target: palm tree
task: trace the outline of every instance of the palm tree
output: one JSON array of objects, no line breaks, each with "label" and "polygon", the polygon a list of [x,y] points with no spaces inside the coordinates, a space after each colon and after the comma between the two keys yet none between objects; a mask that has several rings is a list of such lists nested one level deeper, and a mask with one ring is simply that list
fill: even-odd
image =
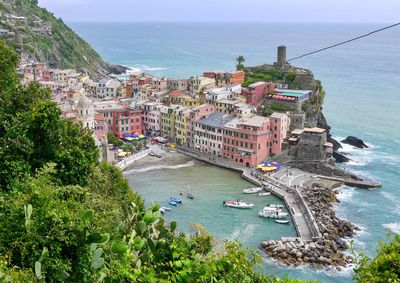
[{"label": "palm tree", "polygon": [[242,70],[244,69],[244,65],[242,64],[246,61],[245,60],[244,56],[240,55],[236,58],[237,63],[236,68],[238,70]]},{"label": "palm tree", "polygon": [[238,64],[238,65],[244,63],[245,61],[245,60],[244,56],[240,55],[236,58],[236,60]]}]

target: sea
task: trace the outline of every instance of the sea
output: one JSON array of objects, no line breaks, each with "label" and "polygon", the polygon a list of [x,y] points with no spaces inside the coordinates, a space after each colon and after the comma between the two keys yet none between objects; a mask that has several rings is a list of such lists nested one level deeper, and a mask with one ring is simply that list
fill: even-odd
[{"label": "sea", "polygon": [[[379,241],[384,241],[394,233],[400,233],[400,64],[400,27],[377,33],[353,42],[293,61],[293,65],[311,69],[317,79],[321,80],[326,92],[323,111],[331,127],[333,136],[339,140],[351,135],[361,138],[369,145],[369,149],[357,149],[343,144],[343,151],[354,161],[340,166],[373,179],[382,183],[382,188],[370,190],[342,186],[338,195],[340,202],[334,206],[339,218],[348,219],[362,230],[353,238],[355,250],[370,256],[374,255]],[[288,59],[364,34],[384,26],[384,24],[248,23],[68,23],[76,32],[91,44],[106,61],[131,67],[154,75],[181,78],[199,75],[208,70],[234,70],[236,56],[243,55],[247,66],[259,65],[276,61],[276,46],[286,44]],[[180,230],[190,234],[192,223],[200,223],[210,231],[216,239],[240,240],[245,247],[258,248],[261,240],[295,235],[292,223],[284,226],[256,216],[257,210],[241,211],[222,207],[222,200],[240,198],[255,202],[257,207],[261,207],[266,203],[282,203],[279,199],[269,196],[264,199],[241,194],[242,189],[249,185],[238,173],[222,169],[195,161],[191,161],[175,166],[157,166],[143,170],[133,170],[126,175],[130,183],[144,198],[149,206],[153,201],[165,205],[169,196],[176,195],[182,190],[191,190],[195,195],[195,200],[184,199],[184,203],[166,214],[166,221],[177,220]],[[327,282],[352,282],[352,267],[338,272],[327,270],[318,270],[307,267],[283,267],[265,258],[264,271],[278,275]]]}]

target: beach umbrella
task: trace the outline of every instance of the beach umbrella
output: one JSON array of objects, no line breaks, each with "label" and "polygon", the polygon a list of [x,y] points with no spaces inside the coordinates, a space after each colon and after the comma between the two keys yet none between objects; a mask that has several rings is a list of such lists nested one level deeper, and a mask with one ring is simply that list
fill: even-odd
[{"label": "beach umbrella", "polygon": [[138,138],[139,136],[139,135],[135,133],[130,136],[133,138]]},{"label": "beach umbrella", "polygon": [[260,169],[265,166],[262,164],[258,164],[257,167],[257,169]]},{"label": "beach umbrella", "polygon": [[140,135],[139,136],[140,139],[144,139],[146,137],[142,134]]},{"label": "beach umbrella", "polygon": [[123,137],[125,138],[129,138],[131,136],[128,134],[124,134]]}]

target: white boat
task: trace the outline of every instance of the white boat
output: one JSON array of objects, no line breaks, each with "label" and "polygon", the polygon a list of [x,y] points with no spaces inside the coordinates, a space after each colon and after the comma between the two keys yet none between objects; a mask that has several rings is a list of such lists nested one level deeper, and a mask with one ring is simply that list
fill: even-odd
[{"label": "white boat", "polygon": [[162,207],[160,208],[159,209],[159,210],[161,214],[165,214],[166,210]]},{"label": "white boat", "polygon": [[253,194],[261,192],[264,189],[261,187],[254,187],[252,188],[248,188],[243,190],[243,193],[248,194]]},{"label": "white boat", "polygon": [[289,220],[278,220],[276,219],[273,221],[279,224],[289,224]]},{"label": "white boat", "polygon": [[268,196],[272,193],[268,192],[261,192],[257,194],[257,195],[261,197],[266,196]]},{"label": "white boat", "polygon": [[272,218],[283,218],[289,215],[285,212],[282,212],[279,208],[265,207],[260,211],[259,212],[259,217]]},{"label": "white boat", "polygon": [[159,208],[162,209],[166,211],[171,211],[171,208],[169,207],[163,207]]},{"label": "white boat", "polygon": [[229,207],[235,208],[239,208],[244,209],[251,208],[255,205],[253,203],[245,202],[243,202],[239,200],[235,201],[223,201],[223,205]]},{"label": "white boat", "polygon": [[283,205],[273,204],[267,204],[267,206],[265,207],[276,209],[282,210],[284,206]]}]

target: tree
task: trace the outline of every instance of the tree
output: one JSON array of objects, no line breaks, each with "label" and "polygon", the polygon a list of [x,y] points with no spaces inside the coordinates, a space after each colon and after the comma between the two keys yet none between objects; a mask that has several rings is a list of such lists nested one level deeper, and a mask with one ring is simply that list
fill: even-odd
[{"label": "tree", "polygon": [[236,58],[237,63],[236,68],[238,70],[242,70],[244,69],[244,65],[242,64],[246,61],[245,60],[244,56],[240,55]]},{"label": "tree", "polygon": [[77,125],[60,117],[61,112],[57,105],[50,100],[50,94],[48,90],[42,89],[35,82],[26,87],[20,84],[16,75],[16,64],[17,60],[14,52],[4,43],[0,42],[0,61],[1,65],[0,72],[0,188],[6,190],[16,183],[32,174],[49,162],[56,163],[61,182],[73,185],[84,185],[88,174],[98,161],[98,152],[91,133]]},{"label": "tree", "polygon": [[370,258],[364,255],[360,254],[356,255],[357,265],[355,269],[355,273],[354,278],[357,282],[380,283],[391,282],[400,282],[400,235],[395,235],[392,240],[390,240],[387,242],[379,242],[379,246],[377,249],[375,258]]}]

